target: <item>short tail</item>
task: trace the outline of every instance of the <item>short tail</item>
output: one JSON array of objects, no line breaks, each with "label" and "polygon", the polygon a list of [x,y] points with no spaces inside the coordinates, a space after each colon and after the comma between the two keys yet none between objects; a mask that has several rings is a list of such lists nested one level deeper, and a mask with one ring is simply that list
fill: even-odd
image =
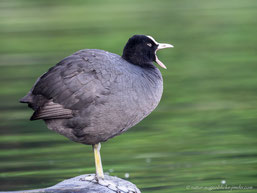
[{"label": "short tail", "polygon": [[18,101],[21,103],[28,103],[29,104],[33,102],[33,99],[30,92],[28,94],[23,97]]},{"label": "short tail", "polygon": [[[44,96],[40,95],[33,95],[31,91],[30,92],[19,100],[20,103],[24,103],[28,104],[28,107],[32,108],[35,112],[31,118],[31,120],[34,120],[39,118],[41,117],[36,117],[35,114],[36,113],[41,109],[48,100]],[[57,110],[59,110],[58,108]]]}]

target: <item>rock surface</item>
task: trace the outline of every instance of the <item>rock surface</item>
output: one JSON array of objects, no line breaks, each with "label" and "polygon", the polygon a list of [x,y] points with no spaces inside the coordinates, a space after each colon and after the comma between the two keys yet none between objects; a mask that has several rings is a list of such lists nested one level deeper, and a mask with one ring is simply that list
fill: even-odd
[{"label": "rock surface", "polygon": [[28,190],[7,192],[0,192],[3,193],[141,193],[140,191],[135,185],[128,181],[116,177],[105,175],[105,180],[102,180],[98,182],[94,179],[95,174],[87,174],[68,179],[63,181],[51,187],[43,189]]}]

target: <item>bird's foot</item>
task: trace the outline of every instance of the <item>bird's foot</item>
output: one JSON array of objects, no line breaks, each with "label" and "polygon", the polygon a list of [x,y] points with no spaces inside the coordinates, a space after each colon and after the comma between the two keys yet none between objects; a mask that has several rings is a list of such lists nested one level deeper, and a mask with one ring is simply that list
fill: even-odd
[{"label": "bird's foot", "polygon": [[104,186],[110,189],[111,190],[115,191],[117,193],[137,193],[137,190],[132,188],[120,185],[118,185],[111,181],[103,179],[97,177],[97,175],[89,175],[84,178],[82,179],[81,180],[99,184],[99,185]]},{"label": "bird's foot", "polygon": [[88,175],[84,178],[79,179],[82,181],[96,182],[98,181],[96,180],[98,180],[96,175]]}]

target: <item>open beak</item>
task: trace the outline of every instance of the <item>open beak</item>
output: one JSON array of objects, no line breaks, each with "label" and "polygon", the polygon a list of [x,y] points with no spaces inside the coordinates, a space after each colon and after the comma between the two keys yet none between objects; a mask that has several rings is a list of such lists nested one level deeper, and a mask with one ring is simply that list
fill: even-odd
[{"label": "open beak", "polygon": [[167,68],[158,58],[156,54],[157,51],[161,49],[168,48],[173,48],[174,46],[170,44],[163,43],[159,43],[157,44],[158,46],[155,52],[155,54],[156,60],[155,58],[156,63],[160,65],[162,68],[167,69]]}]

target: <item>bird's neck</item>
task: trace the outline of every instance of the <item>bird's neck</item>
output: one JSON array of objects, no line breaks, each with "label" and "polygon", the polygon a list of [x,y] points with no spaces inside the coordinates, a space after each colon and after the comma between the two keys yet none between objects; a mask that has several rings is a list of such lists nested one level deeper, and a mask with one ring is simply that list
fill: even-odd
[{"label": "bird's neck", "polygon": [[156,80],[161,80],[162,82],[162,76],[160,71],[152,62],[151,65],[150,65],[143,67],[142,66],[144,74]]},{"label": "bird's neck", "polygon": [[128,62],[134,65],[135,65],[139,66],[143,68],[148,68],[146,69],[151,68],[149,69],[155,68],[155,67],[152,61],[150,60],[149,59],[146,55],[140,54],[140,52],[134,52],[132,53],[128,51],[124,52],[123,53],[122,58]]},{"label": "bird's neck", "polygon": [[159,70],[154,64],[152,61],[151,61],[146,57],[142,55],[139,56],[134,53],[135,54],[132,54],[128,52],[123,53],[122,58],[128,62],[132,65],[138,66],[143,69],[144,74],[148,75],[154,78],[161,79],[162,81],[162,76]]}]

